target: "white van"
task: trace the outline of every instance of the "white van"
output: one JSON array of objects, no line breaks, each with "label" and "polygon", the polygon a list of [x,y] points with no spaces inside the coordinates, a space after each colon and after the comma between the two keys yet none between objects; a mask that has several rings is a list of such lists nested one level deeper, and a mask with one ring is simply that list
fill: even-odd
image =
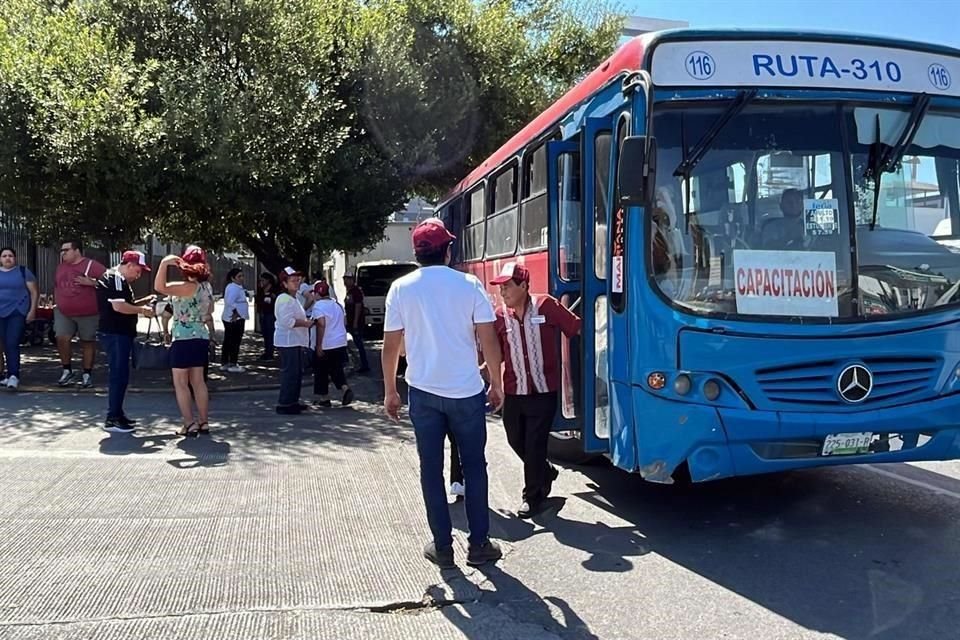
[{"label": "white van", "polygon": [[358,263],[355,270],[356,283],[364,294],[366,325],[377,333],[382,332],[385,312],[385,298],[391,284],[397,279],[418,268],[418,264],[414,262],[399,262],[391,260],[383,260]]}]

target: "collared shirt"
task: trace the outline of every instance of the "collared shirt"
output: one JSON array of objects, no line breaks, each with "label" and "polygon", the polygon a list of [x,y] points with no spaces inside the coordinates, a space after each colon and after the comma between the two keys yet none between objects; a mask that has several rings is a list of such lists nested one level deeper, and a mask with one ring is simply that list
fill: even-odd
[{"label": "collared shirt", "polygon": [[509,395],[528,395],[558,391],[560,378],[558,342],[558,331],[569,337],[578,335],[582,322],[577,316],[565,308],[554,298],[548,295],[532,295],[528,300],[523,318],[519,317],[514,310],[502,305],[497,309],[495,326],[505,365],[503,380],[505,393]]}]

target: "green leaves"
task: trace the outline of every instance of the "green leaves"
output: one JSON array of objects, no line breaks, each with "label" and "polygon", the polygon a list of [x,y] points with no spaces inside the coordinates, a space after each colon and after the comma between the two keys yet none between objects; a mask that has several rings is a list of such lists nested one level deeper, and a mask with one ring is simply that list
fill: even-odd
[{"label": "green leaves", "polygon": [[619,21],[601,5],[553,0],[0,0],[0,199],[6,211],[19,215],[43,241],[68,232],[120,245],[150,230],[170,240],[198,241],[216,250],[246,245],[271,267],[290,262],[304,266],[311,251],[359,250],[381,237],[387,217],[415,193],[435,195],[451,186],[584,73],[611,52],[619,31]]}]

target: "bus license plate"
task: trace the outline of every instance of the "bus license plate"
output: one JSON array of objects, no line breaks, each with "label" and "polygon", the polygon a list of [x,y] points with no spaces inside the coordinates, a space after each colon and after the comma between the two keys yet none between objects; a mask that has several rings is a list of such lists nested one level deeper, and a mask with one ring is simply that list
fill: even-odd
[{"label": "bus license plate", "polygon": [[825,439],[822,451],[822,456],[835,455],[851,455],[869,452],[869,447],[873,437],[873,434],[869,432],[861,432],[859,433],[841,433],[828,435]]}]

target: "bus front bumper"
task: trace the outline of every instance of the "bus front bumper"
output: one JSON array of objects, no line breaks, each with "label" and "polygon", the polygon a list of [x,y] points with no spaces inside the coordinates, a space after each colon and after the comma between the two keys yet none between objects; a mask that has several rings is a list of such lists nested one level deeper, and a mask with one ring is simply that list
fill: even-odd
[{"label": "bus front bumper", "polygon": [[[678,403],[646,395],[640,402],[649,410],[651,401],[656,405],[656,413],[638,413],[634,415],[658,415],[657,426],[669,428],[672,437],[664,438],[662,432],[649,439],[642,437],[644,426],[638,424],[638,471],[651,481],[669,482],[671,471],[686,460],[693,481],[701,481],[831,465],[960,459],[960,393],[902,406],[852,413],[774,412]],[[860,440],[861,448],[854,451],[839,449],[829,455],[825,451],[826,438],[848,433],[853,440]],[[862,437],[871,440],[864,448]],[[649,423],[646,430],[656,427]]]}]

